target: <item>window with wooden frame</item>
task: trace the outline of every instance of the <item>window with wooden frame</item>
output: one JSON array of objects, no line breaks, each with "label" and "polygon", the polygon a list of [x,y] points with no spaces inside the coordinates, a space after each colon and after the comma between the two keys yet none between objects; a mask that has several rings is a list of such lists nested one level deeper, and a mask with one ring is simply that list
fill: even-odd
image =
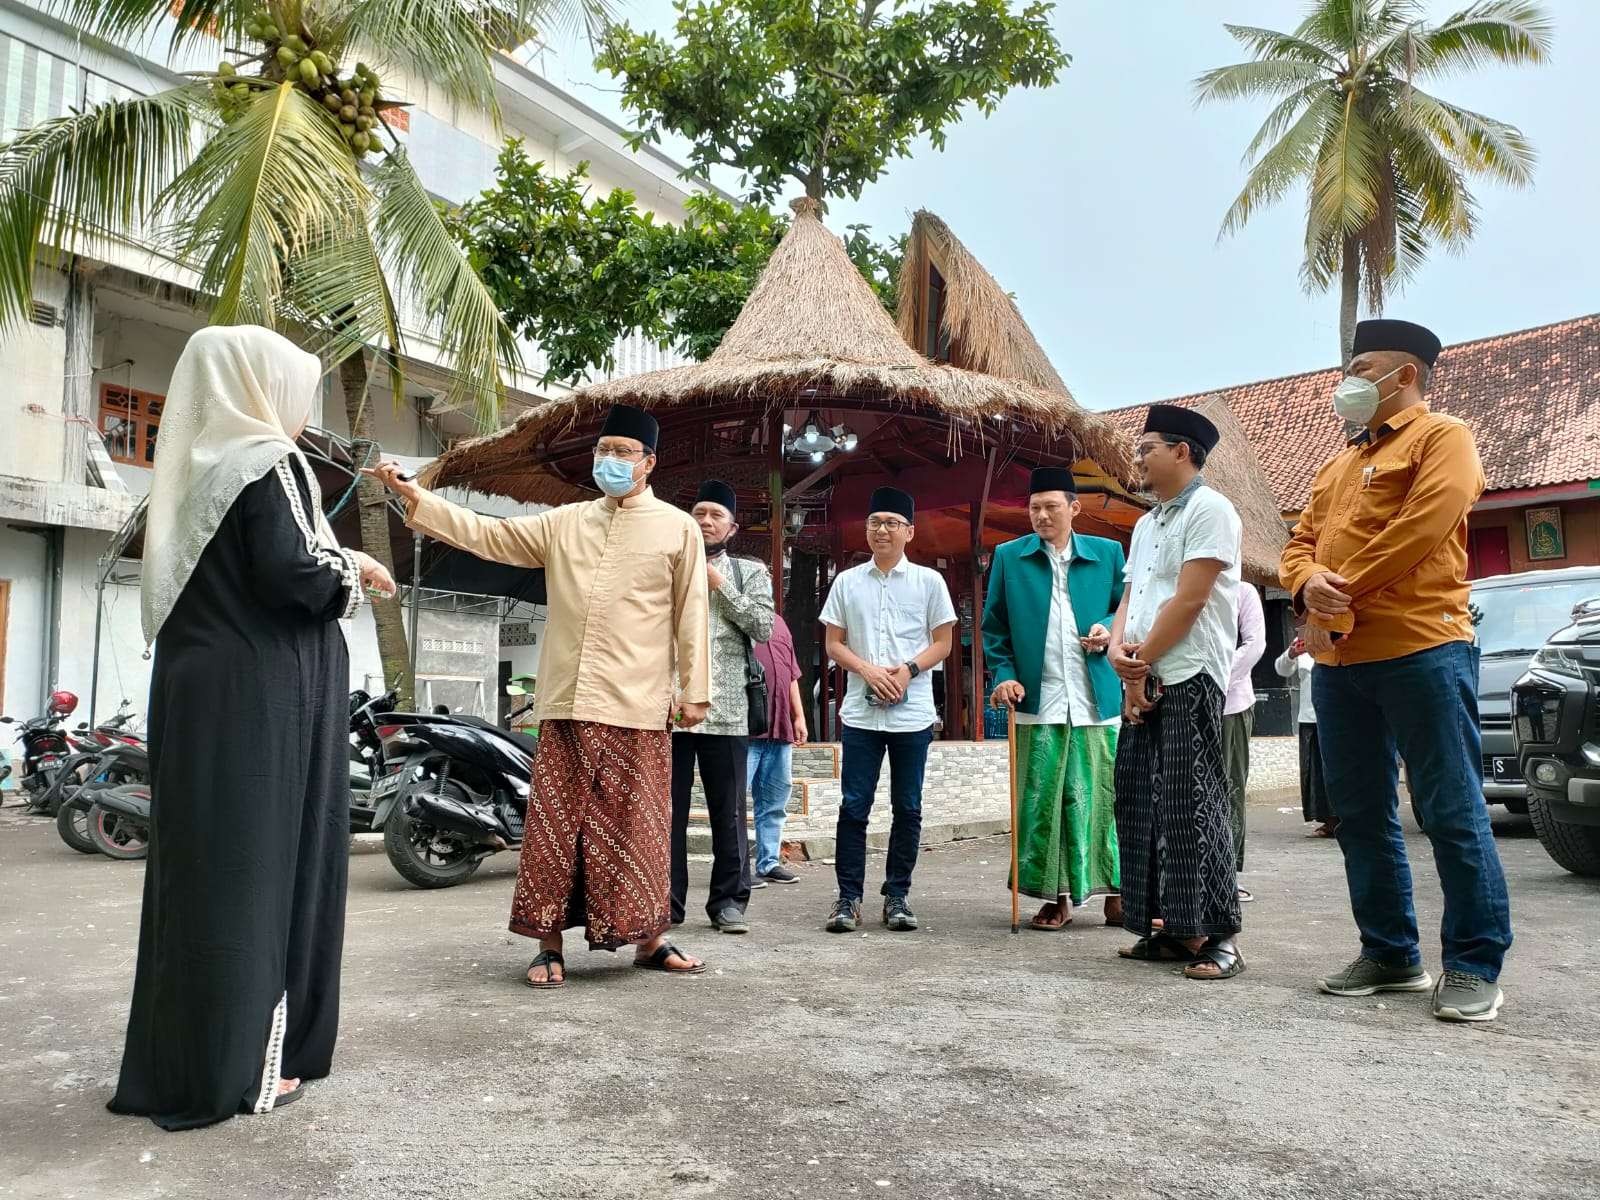
[{"label": "window with wooden frame", "polygon": [[104,384],[101,389],[99,412],[99,428],[110,457],[116,462],[147,468],[153,467],[159,423],[166,397],[118,385]]}]

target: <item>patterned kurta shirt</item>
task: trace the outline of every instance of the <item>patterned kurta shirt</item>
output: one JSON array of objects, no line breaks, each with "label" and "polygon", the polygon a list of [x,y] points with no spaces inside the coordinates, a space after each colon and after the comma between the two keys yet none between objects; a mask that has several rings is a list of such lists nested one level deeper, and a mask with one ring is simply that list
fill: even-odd
[{"label": "patterned kurta shirt", "polygon": [[710,677],[711,708],[706,721],[686,733],[747,737],[746,645],[748,640],[764,644],[771,636],[775,619],[775,604],[771,579],[765,566],[759,561],[722,555],[708,561],[723,577],[722,587],[709,591]]}]

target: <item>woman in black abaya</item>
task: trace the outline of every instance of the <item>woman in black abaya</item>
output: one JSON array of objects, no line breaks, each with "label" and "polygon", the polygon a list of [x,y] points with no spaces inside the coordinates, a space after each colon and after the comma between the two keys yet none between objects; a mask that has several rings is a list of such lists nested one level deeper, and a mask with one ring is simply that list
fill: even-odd
[{"label": "woman in black abaya", "polygon": [[169,1131],[212,1124],[240,1112],[263,1114],[299,1096],[305,1082],[329,1074],[337,1029],[348,845],[347,649],[340,621],[356,611],[363,586],[393,592],[387,572],[367,556],[340,548],[323,520],[315,478],[293,442],[306,423],[321,379],[318,360],[267,329],[212,327],[193,335],[175,370],[165,409],[146,521],[142,585],[145,635],[156,644],[149,711],[153,811],[135,985],[114,1112],[145,1115]]}]

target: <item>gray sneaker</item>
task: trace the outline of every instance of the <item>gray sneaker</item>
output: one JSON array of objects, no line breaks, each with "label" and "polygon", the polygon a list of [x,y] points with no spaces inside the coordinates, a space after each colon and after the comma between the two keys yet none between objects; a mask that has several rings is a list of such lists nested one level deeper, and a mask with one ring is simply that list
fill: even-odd
[{"label": "gray sneaker", "polygon": [[1442,975],[1434,991],[1433,1004],[1433,1015],[1440,1020],[1452,1022],[1489,1022],[1496,1019],[1504,998],[1503,993],[1496,983],[1465,972],[1447,969]]},{"label": "gray sneaker", "polygon": [[884,924],[890,931],[897,932],[915,931],[918,927],[918,922],[905,897],[899,896],[890,896],[885,899],[882,919]]},{"label": "gray sneaker", "polygon": [[750,926],[746,915],[735,906],[730,904],[726,906],[712,918],[712,924],[720,932],[726,934],[745,934],[749,932]]},{"label": "gray sneaker", "polygon": [[857,930],[860,918],[860,900],[838,898],[825,925],[826,931],[835,933],[852,932]]},{"label": "gray sneaker", "polygon": [[800,876],[793,870],[783,865],[779,864],[761,876],[763,887],[767,883],[783,885],[796,884],[800,883]]},{"label": "gray sneaker", "polygon": [[1350,997],[1365,997],[1384,991],[1413,992],[1427,991],[1434,981],[1422,966],[1390,967],[1361,956],[1340,970],[1319,981],[1319,989],[1327,994]]}]

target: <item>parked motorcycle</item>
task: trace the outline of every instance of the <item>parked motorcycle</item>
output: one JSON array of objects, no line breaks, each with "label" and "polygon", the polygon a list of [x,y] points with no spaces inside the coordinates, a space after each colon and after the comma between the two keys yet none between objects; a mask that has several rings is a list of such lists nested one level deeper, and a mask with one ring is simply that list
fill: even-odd
[{"label": "parked motorcycle", "polygon": [[151,790],[148,783],[131,783],[95,790],[88,818],[88,832],[95,849],[108,857],[119,860],[143,859],[148,851],[151,811]]},{"label": "parked motorcycle", "polygon": [[[105,749],[94,760],[91,777],[61,800],[56,816],[57,832],[69,847],[87,855],[104,851],[104,847],[94,834],[94,809],[100,793],[129,786],[143,786],[147,801],[150,773],[147,749],[140,743],[121,743]],[[148,811],[145,812],[145,835],[141,840],[148,840]],[[106,841],[116,841],[112,833],[105,833]],[[130,826],[124,841],[136,831]]]},{"label": "parked motorcycle", "polygon": [[383,741],[378,732],[379,724],[398,704],[397,692],[393,689],[375,698],[358,688],[350,694],[351,792],[351,833],[372,831],[374,812],[372,790],[375,782],[389,772],[391,765],[386,759]]},{"label": "parked motorcycle", "polygon": [[387,759],[402,766],[373,783],[373,829],[383,831],[386,854],[399,874],[418,888],[451,887],[471,877],[490,854],[521,847],[536,739],[466,714],[388,714],[378,729]]},{"label": "parked motorcycle", "polygon": [[48,789],[61,765],[71,754],[73,749],[67,732],[60,725],[77,707],[78,697],[69,691],[58,690],[50,694],[45,715],[24,721],[8,716],[0,716],[0,723],[22,726],[14,739],[22,746],[20,785],[29,808],[38,812],[40,798]]},{"label": "parked motorcycle", "polygon": [[144,738],[128,728],[134,717],[128,707],[130,703],[125,697],[116,714],[89,731],[83,726],[68,738],[74,752],[58,768],[48,788],[38,799],[37,809],[53,817],[58,816],[61,804],[96,774],[98,761],[108,748],[118,745],[143,746]]}]

